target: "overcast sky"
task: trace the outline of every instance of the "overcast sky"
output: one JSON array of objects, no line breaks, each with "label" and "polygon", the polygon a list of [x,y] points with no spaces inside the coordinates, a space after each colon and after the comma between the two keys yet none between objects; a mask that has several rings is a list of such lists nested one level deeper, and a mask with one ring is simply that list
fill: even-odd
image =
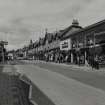
[{"label": "overcast sky", "polygon": [[8,49],[18,48],[23,46],[28,43],[30,39],[37,40],[38,40],[39,36],[43,37],[45,28],[48,28],[49,32],[66,28],[67,26],[71,25],[73,19],[78,19],[81,26],[85,26],[90,25],[94,23],[102,20],[105,19],[105,0],[0,0],[0,39],[2,40],[6,40],[9,42]]}]

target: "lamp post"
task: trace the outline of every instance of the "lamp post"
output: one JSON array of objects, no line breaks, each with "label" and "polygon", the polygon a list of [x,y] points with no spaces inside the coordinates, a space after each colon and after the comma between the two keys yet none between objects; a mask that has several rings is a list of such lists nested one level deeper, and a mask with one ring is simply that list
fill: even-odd
[{"label": "lamp post", "polygon": [[4,64],[5,59],[4,46],[4,45],[8,45],[8,42],[4,41],[0,41],[1,48],[2,54],[2,61]]}]

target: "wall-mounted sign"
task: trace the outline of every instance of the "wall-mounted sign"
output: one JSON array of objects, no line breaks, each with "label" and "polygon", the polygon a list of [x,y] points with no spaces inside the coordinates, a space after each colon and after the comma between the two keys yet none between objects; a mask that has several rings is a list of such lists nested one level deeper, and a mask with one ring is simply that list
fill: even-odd
[{"label": "wall-mounted sign", "polygon": [[70,50],[71,48],[71,39],[66,39],[68,40],[64,40],[60,42],[60,50]]}]

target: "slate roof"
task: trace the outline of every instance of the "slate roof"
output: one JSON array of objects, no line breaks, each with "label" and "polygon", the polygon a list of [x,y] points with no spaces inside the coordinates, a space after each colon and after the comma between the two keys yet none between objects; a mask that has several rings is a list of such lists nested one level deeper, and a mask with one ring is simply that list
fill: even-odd
[{"label": "slate roof", "polygon": [[100,25],[104,23],[105,25],[105,19],[103,20],[98,22],[91,25],[85,27],[84,30],[88,30],[89,29]]},{"label": "slate roof", "polygon": [[47,33],[45,36],[45,40],[48,40],[48,42],[52,42],[51,41],[53,37],[53,33]]},{"label": "slate roof", "polygon": [[48,40],[49,43],[53,41],[54,40],[60,39],[61,35],[64,31],[65,30],[61,30],[56,32],[51,33],[47,33],[45,36],[45,40]]},{"label": "slate roof", "polygon": [[39,45],[43,45],[44,43],[44,38],[40,38],[39,41]]},{"label": "slate roof", "polygon": [[[103,20],[93,24],[80,29],[81,30],[79,30],[72,32],[70,36],[71,36],[73,36],[75,34],[86,31],[87,30],[88,30],[101,25],[101,24],[105,24],[105,19]],[[67,32],[69,31],[67,31],[66,30],[67,30],[69,29],[69,27],[66,29],[65,28],[65,31],[63,34],[65,34]],[[67,39],[65,38],[70,37],[68,36],[64,36],[66,37],[62,37],[62,39]]]},{"label": "slate roof", "polygon": [[70,25],[72,26],[67,27],[63,33],[61,35],[61,40],[68,38],[69,36],[75,32],[80,31],[78,30],[82,30],[82,27],[80,26],[76,26]]}]

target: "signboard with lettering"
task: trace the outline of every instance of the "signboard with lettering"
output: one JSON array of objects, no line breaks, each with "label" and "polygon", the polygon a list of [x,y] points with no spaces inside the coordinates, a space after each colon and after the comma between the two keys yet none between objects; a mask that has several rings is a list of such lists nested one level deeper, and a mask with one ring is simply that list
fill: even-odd
[{"label": "signboard with lettering", "polygon": [[70,50],[71,48],[71,39],[66,39],[68,40],[64,40],[60,42],[60,50]]},{"label": "signboard with lettering", "polygon": [[0,41],[0,44],[7,45],[8,45],[8,42],[6,41]]}]

